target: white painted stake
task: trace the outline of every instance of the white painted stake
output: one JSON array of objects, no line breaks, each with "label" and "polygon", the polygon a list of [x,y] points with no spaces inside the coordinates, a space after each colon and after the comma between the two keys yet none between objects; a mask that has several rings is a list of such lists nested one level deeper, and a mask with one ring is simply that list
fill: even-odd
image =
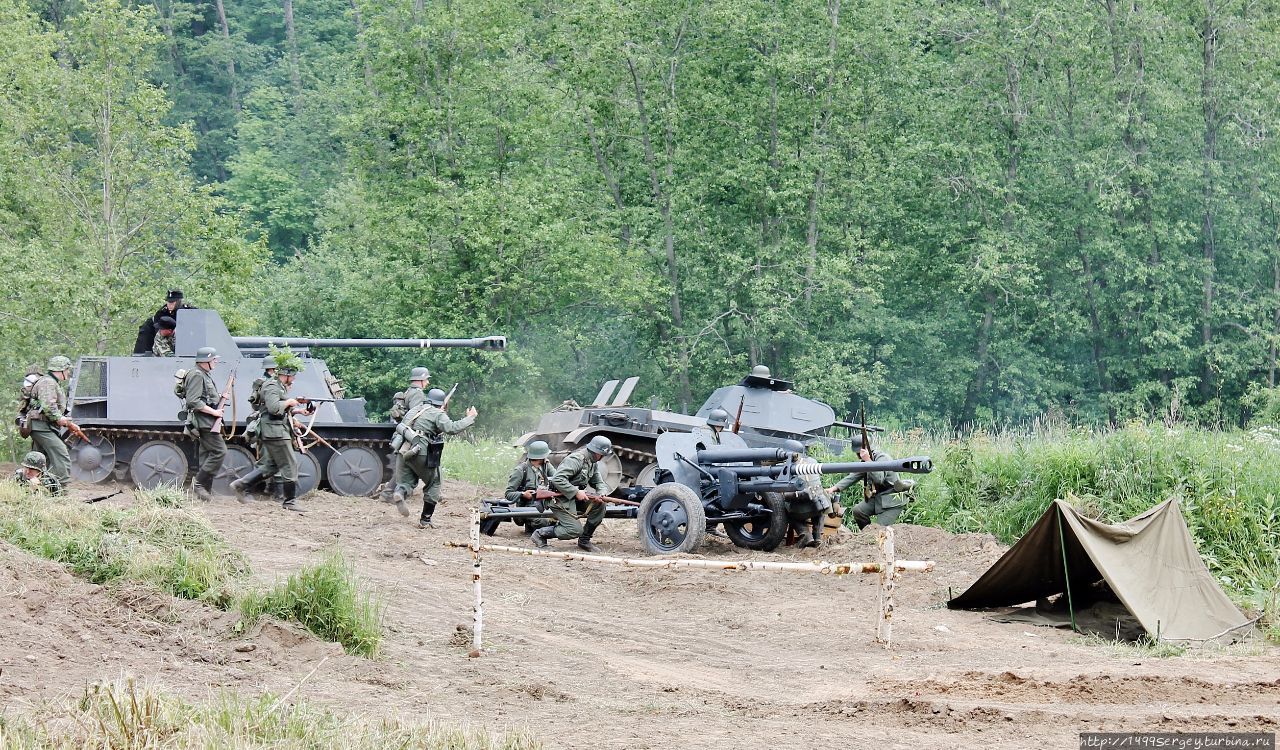
[{"label": "white painted stake", "polygon": [[898,571],[895,549],[893,527],[889,526],[880,530],[879,541],[884,562],[880,570],[880,616],[876,640],[891,648],[892,624],[894,605],[894,593]]},{"label": "white painted stake", "polygon": [[473,648],[468,656],[477,657],[482,654],[483,608],[481,583],[482,575],[482,565],[480,537],[481,513],[480,509],[473,509],[470,530],[471,541],[469,546],[471,550],[473,559],[473,571],[472,575],[474,596],[473,611]]}]

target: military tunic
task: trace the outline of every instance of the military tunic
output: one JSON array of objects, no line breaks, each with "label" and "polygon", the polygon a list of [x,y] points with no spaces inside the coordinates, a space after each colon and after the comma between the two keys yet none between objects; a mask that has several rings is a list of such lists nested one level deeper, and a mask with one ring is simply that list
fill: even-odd
[{"label": "military tunic", "polygon": [[39,476],[33,479],[28,479],[25,475],[24,469],[19,467],[11,477],[11,481],[26,489],[33,491],[43,491],[53,495],[61,495],[64,488],[57,478],[47,472],[41,472]]},{"label": "military tunic", "polygon": [[[540,466],[534,465],[531,460],[526,460],[515,467],[509,477],[504,496],[508,501],[521,506],[529,506],[534,504],[535,500],[526,500],[521,496],[524,491],[550,488],[549,479],[553,469],[548,461],[543,460]],[[524,519],[524,526],[528,531],[552,524],[550,520],[542,518]]]},{"label": "military tunic", "polygon": [[45,374],[34,384],[32,392],[32,407],[27,414],[32,434],[33,449],[43,454],[48,464],[48,472],[58,480],[61,488],[66,487],[70,479],[70,457],[68,448],[56,429],[58,421],[65,416],[67,407],[67,395],[59,380],[53,374]]},{"label": "military tunic", "polygon": [[430,521],[436,506],[440,502],[441,480],[440,467],[427,468],[427,458],[428,446],[433,438],[456,434],[471,426],[475,420],[474,416],[455,421],[449,418],[443,410],[435,406],[427,406],[410,421],[406,418],[406,426],[419,435],[415,440],[419,449],[416,455],[405,457],[398,473],[396,492],[407,498],[416,487],[419,480],[423,482],[424,502],[420,521]]},{"label": "military tunic", "polygon": [[188,421],[195,434],[197,442],[197,457],[198,475],[206,475],[210,481],[219,471],[227,451],[225,441],[220,431],[215,432],[211,429],[217,418],[199,410],[202,405],[216,410],[220,399],[220,393],[215,384],[211,374],[198,366],[193,366],[186,374],[184,384],[186,396],[185,407],[188,412]]},{"label": "military tunic", "polygon": [[287,389],[281,381],[273,377],[263,383],[261,389],[262,410],[258,427],[261,451],[258,467],[262,470],[265,481],[269,482],[273,476],[284,482],[296,482],[298,475],[298,462],[293,447],[287,413],[292,409],[284,404],[288,400]]},{"label": "military tunic", "polygon": [[[382,491],[382,498],[389,501],[403,471],[404,459],[398,451],[393,450],[389,455],[390,461],[393,467],[392,480]],[[424,390],[417,386],[412,386],[403,392],[403,397],[405,404],[405,416],[411,413],[426,402]]]},{"label": "military tunic", "polygon": [[158,357],[162,357],[173,356],[175,337],[173,334],[167,335],[157,333],[152,347],[152,355]]},{"label": "military tunic", "polygon": [[[892,471],[876,471],[868,473],[850,473],[835,485],[836,490],[842,492],[867,477],[874,494],[851,508],[851,513],[861,529],[869,524],[871,517],[875,516],[878,523],[884,526],[892,525],[898,518],[910,499],[904,495],[893,492],[893,488],[899,481],[899,473]],[[890,455],[872,447],[871,456],[873,461],[893,460]]]},{"label": "military tunic", "polygon": [[[551,501],[550,508],[556,521],[555,537],[562,540],[575,538],[589,539],[604,519],[605,504],[574,500],[577,490],[588,490],[594,494],[604,495],[609,491],[598,462],[585,447],[568,454],[550,478],[551,487],[561,496]],[[586,512],[585,526],[577,517],[577,512]]]}]

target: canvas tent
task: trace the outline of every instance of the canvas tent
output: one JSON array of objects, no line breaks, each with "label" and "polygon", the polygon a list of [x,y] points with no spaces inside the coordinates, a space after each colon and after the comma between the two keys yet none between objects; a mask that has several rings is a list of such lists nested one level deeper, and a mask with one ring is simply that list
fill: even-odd
[{"label": "canvas tent", "polygon": [[1200,557],[1176,502],[1170,499],[1123,523],[1111,526],[1082,516],[1066,502],[1057,499],[1019,542],[962,594],[948,602],[949,609],[971,609],[1020,605],[1062,593],[1068,605],[1086,600],[1091,587],[1102,580],[1151,636],[1168,641],[1230,641],[1238,637],[1250,623],[1219,588]]}]

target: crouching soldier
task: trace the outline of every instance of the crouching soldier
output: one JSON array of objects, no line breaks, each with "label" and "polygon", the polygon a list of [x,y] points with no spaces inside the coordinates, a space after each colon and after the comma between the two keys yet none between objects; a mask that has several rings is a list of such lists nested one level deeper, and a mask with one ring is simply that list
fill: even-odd
[{"label": "crouching soldier", "polygon": [[33,491],[44,491],[54,495],[62,494],[62,485],[57,478],[47,472],[47,461],[44,455],[34,450],[26,454],[21,465],[15,472],[11,479],[25,489]]},{"label": "crouching soldier", "polygon": [[419,480],[423,482],[424,501],[418,525],[419,529],[433,528],[432,519],[434,511],[441,498],[441,481],[440,464],[445,435],[452,435],[461,432],[473,424],[478,413],[474,407],[468,407],[463,419],[455,421],[450,419],[444,410],[447,397],[442,389],[432,388],[426,395],[426,402],[407,414],[401,425],[411,437],[406,437],[405,442],[410,446],[397,479],[397,484],[393,497],[398,509],[403,516],[411,515],[405,500],[414,490]]},{"label": "crouching soldier", "polygon": [[[863,501],[851,507],[851,514],[860,530],[870,524],[873,515],[880,526],[888,526],[896,522],[910,499],[905,493],[915,485],[914,481],[901,479],[895,471],[875,471],[867,473],[850,473],[833,486],[825,490],[829,494],[836,494],[848,489],[860,481],[864,482]],[[890,455],[876,448],[864,446],[860,436],[853,437],[853,447],[858,449],[859,460],[864,462],[893,460]]]},{"label": "crouching soldier", "polygon": [[[564,459],[549,479],[552,489],[560,495],[550,501],[550,508],[556,521],[555,525],[537,529],[531,537],[536,547],[547,547],[550,538],[565,540],[577,537],[579,548],[589,552],[598,552],[600,548],[591,542],[592,536],[603,520],[606,508],[604,502],[591,500],[590,495],[602,496],[609,492],[598,461],[613,451],[609,438],[597,434],[586,446],[571,453]],[[585,512],[585,524],[579,521],[577,512]]]},{"label": "crouching soldier", "polygon": [[[539,440],[531,442],[527,447],[526,460],[517,465],[510,475],[505,492],[505,499],[516,506],[533,506],[537,503],[536,494],[537,490],[549,490],[552,470],[548,461],[550,450],[548,443]],[[523,519],[525,529],[530,532],[545,526],[553,525],[551,521],[541,518]]]}]

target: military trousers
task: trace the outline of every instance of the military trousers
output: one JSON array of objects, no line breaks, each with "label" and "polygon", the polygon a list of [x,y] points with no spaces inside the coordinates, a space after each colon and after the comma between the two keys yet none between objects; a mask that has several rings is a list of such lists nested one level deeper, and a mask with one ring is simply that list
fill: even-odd
[{"label": "military trousers", "polygon": [[[555,520],[555,538],[562,540],[581,538],[590,539],[605,517],[605,505],[601,503],[591,503],[569,499],[561,496],[551,502],[549,508]],[[577,516],[578,512],[585,512],[585,525]]]},{"label": "military trousers", "polygon": [[895,523],[905,508],[907,503],[904,499],[896,497],[893,493],[880,493],[853,506],[849,511],[860,529],[870,524],[872,515],[876,517],[877,523],[882,526],[888,526]]},{"label": "military trousers", "polygon": [[419,454],[404,458],[396,480],[397,484],[396,490],[406,498],[410,496],[421,479],[424,486],[424,500],[421,518],[430,520],[441,497],[441,476],[439,467],[427,469],[425,456]]},{"label": "military trousers", "polygon": [[263,481],[269,481],[273,476],[283,482],[296,482],[298,478],[298,461],[291,441],[287,439],[262,439],[259,444],[260,456],[257,466],[263,473]]},{"label": "military trousers", "polygon": [[211,480],[220,470],[227,451],[226,443],[221,431],[213,431],[198,427],[196,431],[197,451],[197,474],[208,476]]},{"label": "military trousers", "polygon": [[39,420],[33,420],[31,437],[33,449],[41,453],[46,457],[48,473],[58,479],[62,486],[66,487],[70,479],[70,455],[66,444],[55,430],[49,427],[46,422]]}]

